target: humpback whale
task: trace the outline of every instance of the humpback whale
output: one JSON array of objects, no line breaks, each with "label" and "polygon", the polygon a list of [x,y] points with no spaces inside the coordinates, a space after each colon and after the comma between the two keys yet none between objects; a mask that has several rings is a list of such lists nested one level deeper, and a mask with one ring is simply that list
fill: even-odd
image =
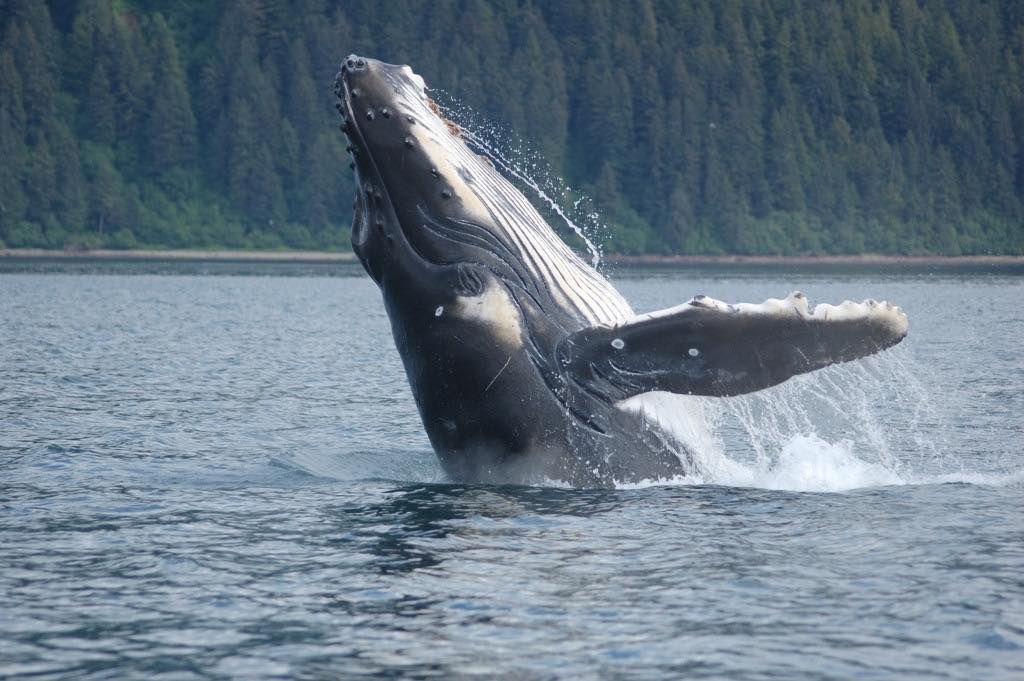
[{"label": "humpback whale", "polygon": [[638,315],[607,279],[569,248],[521,193],[486,159],[469,146],[428,95],[424,80],[409,68],[350,54],[342,63],[334,86],[357,182],[352,229],[352,249],[380,290],[393,333],[423,425],[445,473],[453,480],[502,483],[556,481],[575,486],[606,487],[622,482],[663,479],[693,472],[693,460],[685,447],[633,409],[623,408],[624,401],[650,391],[725,397],[764,389],[805,372],[867,356],[902,341],[908,329],[907,317],[896,305],[870,300],[812,307],[800,292],[759,304],[730,304],[700,295],[677,307]]}]

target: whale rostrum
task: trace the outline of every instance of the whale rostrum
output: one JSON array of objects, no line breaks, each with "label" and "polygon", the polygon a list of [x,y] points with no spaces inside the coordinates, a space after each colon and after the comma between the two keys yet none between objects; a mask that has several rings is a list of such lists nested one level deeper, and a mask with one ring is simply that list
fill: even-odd
[{"label": "whale rostrum", "polygon": [[409,68],[353,55],[344,60],[334,86],[357,181],[352,233],[352,248],[371,278],[377,283],[425,430],[447,476],[457,480],[511,483],[556,481],[578,486],[599,486],[672,477],[693,472],[688,450],[635,409],[622,408],[623,401],[650,391],[725,397],[763,389],[802,373],[864,357],[900,342],[908,331],[907,317],[898,307],[874,300],[811,307],[801,292],[759,304],[728,304],[702,295],[667,310],[637,315],[613,285],[565,244],[531,204],[495,167],[470,147],[428,95],[424,80]]}]

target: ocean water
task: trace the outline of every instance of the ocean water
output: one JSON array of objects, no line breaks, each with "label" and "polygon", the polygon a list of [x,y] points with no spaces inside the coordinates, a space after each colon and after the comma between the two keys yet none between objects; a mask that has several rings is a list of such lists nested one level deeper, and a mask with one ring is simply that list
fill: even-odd
[{"label": "ocean water", "polygon": [[910,335],[902,345],[877,357],[812,374],[754,395],[724,401],[651,395],[637,403],[700,453],[701,473],[690,478],[609,490],[464,485],[445,482],[421,429],[375,286],[353,265],[44,262],[0,261],[0,677],[57,679],[408,678],[1022,679],[1024,663],[1024,272],[1011,269],[960,269],[720,267],[619,270],[611,276],[639,312],[680,303],[699,292],[732,302],[762,300],[800,289],[816,303],[871,297],[898,302],[910,315]]}]

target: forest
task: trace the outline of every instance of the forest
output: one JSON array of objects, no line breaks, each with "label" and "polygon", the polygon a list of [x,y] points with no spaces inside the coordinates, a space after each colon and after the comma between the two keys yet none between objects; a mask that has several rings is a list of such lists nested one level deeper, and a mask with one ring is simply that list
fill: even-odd
[{"label": "forest", "polygon": [[416,3],[410,0],[0,0],[0,246],[65,249],[126,248],[348,249],[353,180],[330,88],[340,60],[351,52],[411,65],[427,82],[525,142],[599,213],[605,250],[615,253],[700,254],[1024,254],[1024,2],[1017,0],[563,0],[442,0]]}]

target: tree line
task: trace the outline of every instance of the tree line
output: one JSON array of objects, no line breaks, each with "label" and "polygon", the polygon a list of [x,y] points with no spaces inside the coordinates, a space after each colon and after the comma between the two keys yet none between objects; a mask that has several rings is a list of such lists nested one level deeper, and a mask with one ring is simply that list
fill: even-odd
[{"label": "tree line", "polygon": [[922,254],[1024,253],[1024,3],[1019,0],[665,0],[546,2],[535,0],[343,1],[313,0],[0,0],[0,245],[44,247],[347,248],[353,182],[330,91],[339,60],[350,51],[410,65],[429,82],[526,139],[567,181],[592,199],[606,226],[606,250],[629,253],[879,253]]}]

